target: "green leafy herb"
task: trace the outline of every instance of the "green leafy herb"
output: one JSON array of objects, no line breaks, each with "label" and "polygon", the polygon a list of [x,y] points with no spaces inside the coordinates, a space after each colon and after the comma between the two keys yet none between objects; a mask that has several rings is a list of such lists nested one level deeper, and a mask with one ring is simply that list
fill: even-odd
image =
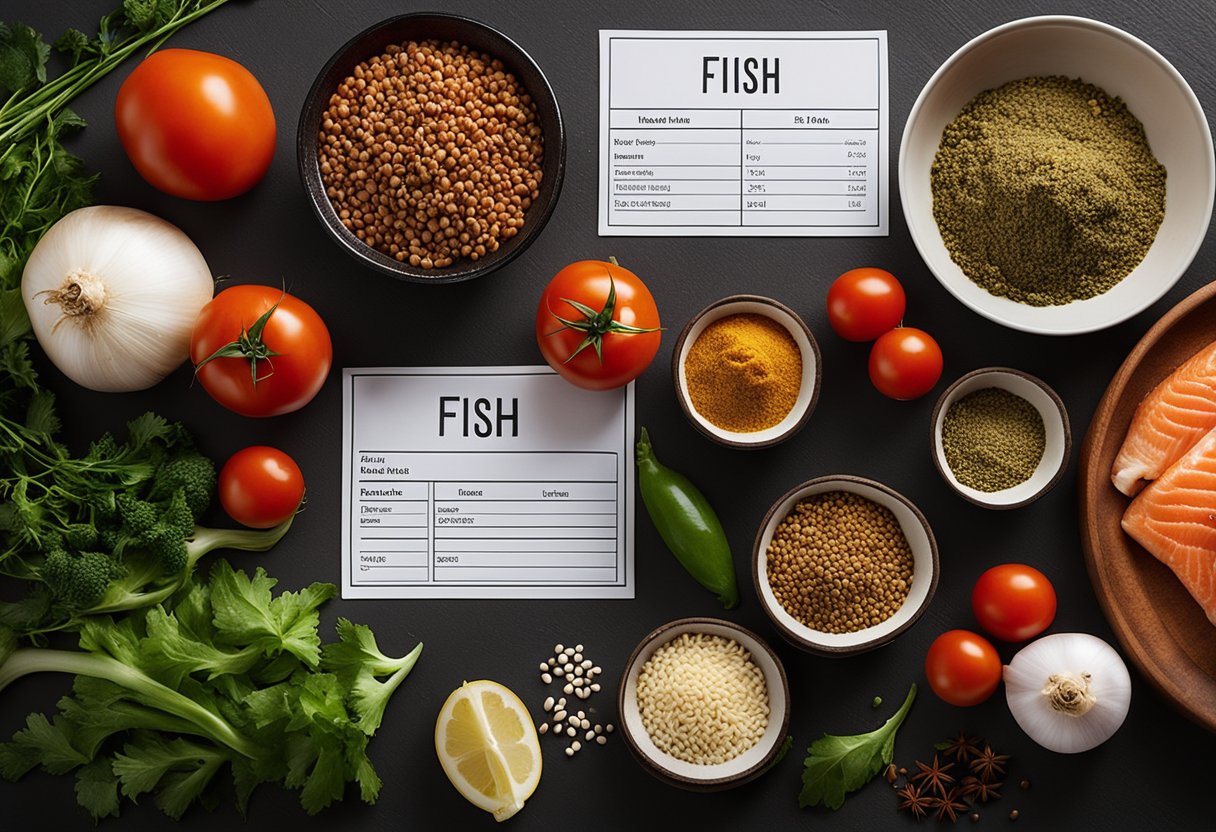
[{"label": "green leafy herb", "polygon": [[55,775],[76,772],[76,799],[95,819],[118,814],[120,801],[151,794],[164,813],[175,819],[204,796],[220,771],[230,770],[242,812],[256,785],[272,781],[300,791],[301,804],[311,815],[342,797],[348,783],[358,783],[362,800],[374,804],[382,785],[365,750],[389,699],[414,666],[423,645],[398,660],[382,654],[369,628],[340,620],[340,643],[320,646],[317,609],[337,592],[332,584],[316,583],[297,592],[272,593],[276,581],[259,568],[251,577],[220,560],[214,565],[208,582],[191,577],[185,588],[162,604],[118,619],[98,615],[82,623],[78,650],[15,647],[15,638],[0,627],[0,690],[25,674],[50,671],[76,674],[72,695],[63,698],[54,719],[33,713],[9,743],[0,744],[0,776],[15,781],[37,766]]},{"label": "green leafy herb", "polygon": [[914,683],[899,710],[881,727],[869,733],[853,736],[836,736],[826,734],[809,747],[802,777],[803,785],[799,795],[799,804],[802,808],[819,804],[835,810],[842,806],[847,793],[857,790],[867,783],[893,760],[895,734],[903,722],[916,696],[917,687]]}]

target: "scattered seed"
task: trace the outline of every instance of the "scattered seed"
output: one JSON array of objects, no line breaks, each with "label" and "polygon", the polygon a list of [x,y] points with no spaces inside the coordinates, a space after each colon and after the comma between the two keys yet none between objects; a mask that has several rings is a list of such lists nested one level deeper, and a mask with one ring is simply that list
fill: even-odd
[{"label": "scattered seed", "polygon": [[576,651],[581,652],[582,652],[584,648],[582,644],[576,644],[575,649]]},{"label": "scattered seed", "polygon": [[552,722],[552,731],[556,734],[560,734],[563,729],[559,722]]},{"label": "scattered seed", "polygon": [[573,727],[569,727],[566,732],[568,736],[573,737],[577,735],[577,730]]},{"label": "scattered seed", "polygon": [[568,662],[562,666],[563,671],[568,675],[573,673],[574,669],[574,665],[572,663]]},{"label": "scattered seed", "polygon": [[596,736],[595,731],[588,730],[585,735],[584,739],[588,742],[592,741]]},{"label": "scattered seed", "polygon": [[546,698],[543,704],[543,709],[548,712],[553,710],[554,702],[554,698],[550,696]]},{"label": "scattered seed", "polygon": [[546,734],[549,729],[548,723],[541,723],[538,729],[538,733],[542,735]]},{"label": "scattered seed", "polygon": [[590,686],[590,690],[594,692],[600,692],[601,688],[600,684],[596,683],[592,683]]},{"label": "scattered seed", "polygon": [[613,733],[615,729],[613,723],[608,723],[604,729],[606,733]]},{"label": "scattered seed", "polygon": [[568,747],[565,749],[565,753],[567,757],[572,757],[574,753],[574,749],[572,747]]},{"label": "scattered seed", "polygon": [[552,675],[548,673],[542,673],[540,677],[543,683],[547,685],[552,683],[553,679]]},{"label": "scattered seed", "polygon": [[888,783],[894,783],[898,776],[897,768],[894,764],[890,764],[885,768],[884,776]]},{"label": "scattered seed", "polygon": [[591,724],[589,720],[583,719],[581,722],[581,729],[589,729]]},{"label": "scattered seed", "polygon": [[563,656],[572,656],[575,652],[573,648],[567,647],[563,652]]},{"label": "scattered seed", "polygon": [[582,748],[581,743],[576,740],[571,744],[571,748],[576,752]]},{"label": "scattered seed", "polygon": [[577,711],[577,716],[581,719],[585,717],[586,715],[585,711],[581,710]]},{"label": "scattered seed", "polygon": [[1017,809],[1013,809],[1009,814],[1010,821],[1016,821],[1019,816],[1019,812]]},{"label": "scattered seed", "polygon": [[583,656],[580,651],[573,654],[573,661],[580,664],[583,660]]},{"label": "scattered seed", "polygon": [[558,707],[561,707],[565,705],[567,700],[563,697],[559,699],[557,703]]},{"label": "scattered seed", "polygon": [[539,665],[539,670],[543,672],[547,672],[550,668],[547,662],[541,662]]},{"label": "scattered seed", "polygon": [[602,725],[598,724],[596,724],[593,729],[594,733],[598,734],[602,733],[603,729]]},{"label": "scattered seed", "polygon": [[602,673],[602,668],[598,666],[593,666],[592,668],[592,672],[596,675],[598,675]]},{"label": "scattered seed", "polygon": [[584,669],[581,665],[574,668],[574,672],[575,676],[580,677],[584,676]]},{"label": "scattered seed", "polygon": [[974,824],[980,820],[980,815],[977,811],[970,814],[970,819]]},{"label": "scattered seed", "polygon": [[554,650],[555,654],[561,654],[565,649],[563,644],[559,643],[555,645]]},{"label": "scattered seed", "polygon": [[580,678],[575,678],[570,681],[573,687],[579,688],[583,687],[586,683],[584,679]]},{"label": "scattered seed", "polygon": [[554,713],[554,720],[559,722],[565,720],[567,713],[565,710],[559,710]]},{"label": "scattered seed", "polygon": [[563,688],[563,692],[567,694],[571,694],[575,692],[575,688],[571,683],[567,683]]},{"label": "scattered seed", "polygon": [[605,745],[607,741],[606,737],[602,735],[598,735],[595,740],[599,745]]},{"label": "scattered seed", "polygon": [[564,670],[561,666],[553,667],[552,674],[558,677],[564,676]]},{"label": "scattered seed", "polygon": [[1030,788],[1031,784],[1029,780],[1024,778],[1020,781],[1019,785],[1022,790],[1027,790]]},{"label": "scattered seed", "polygon": [[584,659],[581,663],[581,665],[585,670],[593,668],[593,663],[588,659]]}]

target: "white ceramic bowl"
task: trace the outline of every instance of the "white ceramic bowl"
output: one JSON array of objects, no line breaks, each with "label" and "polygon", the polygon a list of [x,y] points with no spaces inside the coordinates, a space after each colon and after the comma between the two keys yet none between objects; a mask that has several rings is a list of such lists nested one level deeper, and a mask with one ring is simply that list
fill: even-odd
[{"label": "white ceramic bowl", "polygon": [[[800,648],[819,655],[840,656],[866,652],[888,643],[915,623],[927,607],[937,588],[939,562],[936,541],[926,518],[905,496],[878,482],[849,475],[834,475],[813,479],[790,490],[772,506],[762,522],[753,548],[753,578],[757,595],[764,610],[783,637]],[[834,490],[854,493],[886,507],[894,514],[913,553],[913,581],[905,601],[896,613],[881,623],[852,633],[836,634],[814,630],[794,618],[777,600],[767,577],[767,550],[777,527],[800,500]]]},{"label": "white ceramic bowl", "polygon": [[[739,294],[726,297],[716,301],[694,315],[681,333],[673,350],[672,373],[678,400],[689,421],[705,436],[728,447],[751,449],[773,446],[794,435],[805,425],[816,405],[821,381],[821,358],[818,344],[808,327],[793,310],[773,299],[756,295]],[[684,366],[689,350],[707,326],[723,318],[737,314],[757,314],[770,318],[783,326],[798,345],[802,360],[802,375],[799,393],[791,410],[780,422],[764,430],[752,432],[736,432],[719,427],[700,414],[693,405]]]},{"label": "white ceramic bowl", "polygon": [[[1038,378],[1014,369],[994,367],[976,370],[961,377],[943,392],[936,403],[931,420],[932,453],[935,465],[943,478],[962,497],[980,506],[996,509],[1013,509],[1031,503],[1052,489],[1061,479],[1067,466],[1071,450],[1070,424],[1064,403],[1052,388]],[[978,390],[993,387],[1003,389],[1026,400],[1036,408],[1043,419],[1046,443],[1042,459],[1031,477],[1018,485],[997,492],[983,492],[960,483],[947,463],[942,441],[942,426],[950,406],[960,398]]]},{"label": "white ceramic bowl", "polygon": [[[684,618],[664,624],[643,638],[627,662],[618,691],[618,706],[623,734],[631,750],[643,767],[660,780],[679,787],[696,791],[717,791],[741,785],[763,774],[772,764],[788,730],[790,708],[788,682],[783,665],[769,646],[751,631],[725,620],[713,618]],[[681,760],[659,749],[645,729],[637,702],[636,685],[641,668],[654,652],[683,633],[702,633],[734,640],[747,650],[764,675],[769,699],[770,714],[766,730],[756,745],[728,762],[711,765],[698,765]]]},{"label": "white ceramic bowl", "polygon": [[[954,53],[928,81],[912,108],[903,133],[899,162],[899,184],[905,219],[917,249],[938,280],[963,303],[985,317],[1012,328],[1035,333],[1061,335],[1094,331],[1119,323],[1147,308],[1173,286],[1189,266],[1206,234],[1212,214],[1216,174],[1211,133],[1199,101],[1177,70],[1151,47],[1126,32],[1098,21],[1068,16],[1040,16],[1013,21],[978,36]],[[1153,154],[1167,169],[1165,218],[1144,260],[1125,279],[1101,296],[1054,307],[1034,307],[990,294],[970,280],[950,258],[933,217],[930,171],[944,128],[976,94],[1021,78],[1048,75],[1077,77],[1123,99],[1143,125]]]}]

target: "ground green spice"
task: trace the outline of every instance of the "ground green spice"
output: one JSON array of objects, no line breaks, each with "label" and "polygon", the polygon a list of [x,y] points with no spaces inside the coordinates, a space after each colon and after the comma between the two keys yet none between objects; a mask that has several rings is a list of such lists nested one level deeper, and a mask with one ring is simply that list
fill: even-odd
[{"label": "ground green spice", "polygon": [[950,469],[960,483],[976,490],[988,493],[999,491],[1018,485],[1032,476],[1044,454],[1046,439],[1044,423],[1038,410],[1026,400],[1002,388],[983,388],[961,397],[950,405],[943,420],[942,439],[944,453]]},{"label": "ground green spice", "polygon": [[1103,294],[1124,278],[1143,260],[1164,218],[1166,170],[1151,153],[1142,125],[1121,100],[1082,80],[1056,76],[1026,78],[983,92],[970,101],[944,131],[931,171],[934,216],[949,254],[970,279],[991,293],[1033,306],[1059,305]]}]

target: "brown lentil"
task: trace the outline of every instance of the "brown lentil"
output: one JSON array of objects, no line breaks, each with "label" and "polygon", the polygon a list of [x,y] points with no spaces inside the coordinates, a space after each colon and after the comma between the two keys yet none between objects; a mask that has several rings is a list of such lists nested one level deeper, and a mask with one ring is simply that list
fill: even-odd
[{"label": "brown lentil", "polygon": [[753,747],[766,731],[770,709],[767,688],[763,673],[752,660],[749,652],[734,640],[704,633],[683,633],[656,650],[641,667],[636,684],[636,697],[643,726],[657,747],[678,759],[698,765],[710,765],[729,761]]},{"label": "brown lentil", "polygon": [[879,624],[894,614],[906,600],[913,578],[913,558],[911,548],[891,510],[858,494],[834,490],[801,500],[776,528],[767,550],[767,579],[778,602],[795,619],[814,630],[829,633],[851,633]]},{"label": "brown lentil", "polygon": [[544,143],[533,100],[500,61],[455,42],[410,42],[386,47],[383,53],[358,64],[331,97],[318,134],[318,158],[322,182],[340,221],[364,243],[401,262],[426,269],[447,267],[460,257],[476,260],[492,252],[522,229],[525,213],[539,194]]},{"label": "brown lentil", "polygon": [[686,356],[684,366],[691,402],[698,413],[718,427],[737,432],[755,432],[777,425],[792,410],[800,391],[802,375],[802,356],[797,343],[783,325],[764,315],[746,313],[727,316],[708,325],[694,341]]}]

